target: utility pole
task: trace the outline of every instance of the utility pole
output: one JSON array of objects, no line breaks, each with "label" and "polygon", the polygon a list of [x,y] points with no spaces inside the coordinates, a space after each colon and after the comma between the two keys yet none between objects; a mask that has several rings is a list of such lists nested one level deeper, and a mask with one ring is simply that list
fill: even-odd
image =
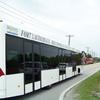
[{"label": "utility pole", "polygon": [[69,35],[71,34],[65,36],[69,38],[68,41],[68,46],[70,46],[71,37],[75,36],[73,35]]},{"label": "utility pole", "polygon": [[86,47],[87,51],[87,54],[89,54],[90,47]]}]

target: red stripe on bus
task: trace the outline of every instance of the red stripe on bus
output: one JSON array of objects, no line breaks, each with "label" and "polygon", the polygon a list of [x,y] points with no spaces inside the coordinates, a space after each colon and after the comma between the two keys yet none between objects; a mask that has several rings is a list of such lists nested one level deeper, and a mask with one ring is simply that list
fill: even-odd
[{"label": "red stripe on bus", "polygon": [[0,67],[0,77],[4,75],[4,73]]}]

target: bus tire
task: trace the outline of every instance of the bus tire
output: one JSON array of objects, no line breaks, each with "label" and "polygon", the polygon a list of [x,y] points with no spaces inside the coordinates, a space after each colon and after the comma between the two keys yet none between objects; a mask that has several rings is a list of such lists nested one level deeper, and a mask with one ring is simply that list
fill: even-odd
[{"label": "bus tire", "polygon": [[80,68],[78,68],[78,74],[80,74]]}]

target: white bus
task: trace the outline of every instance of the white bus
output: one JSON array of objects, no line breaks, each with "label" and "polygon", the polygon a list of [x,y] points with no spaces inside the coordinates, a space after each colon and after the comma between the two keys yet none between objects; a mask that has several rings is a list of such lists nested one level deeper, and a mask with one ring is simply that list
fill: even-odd
[{"label": "white bus", "polygon": [[[30,31],[27,31],[27,29],[22,29],[13,25],[9,25],[1,21],[0,24],[0,99],[24,95],[28,93],[30,93],[40,89],[51,85],[55,83],[60,82],[66,79],[81,73],[81,67],[80,53],[76,50],[69,47],[65,47],[62,45],[58,43],[43,37],[35,34]],[[76,58],[79,58],[77,61]]]}]

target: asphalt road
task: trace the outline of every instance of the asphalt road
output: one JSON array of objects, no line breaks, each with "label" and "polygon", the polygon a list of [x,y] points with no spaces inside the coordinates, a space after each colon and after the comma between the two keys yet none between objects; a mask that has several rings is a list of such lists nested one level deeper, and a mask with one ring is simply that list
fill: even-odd
[{"label": "asphalt road", "polygon": [[34,93],[35,94],[26,95],[24,96],[11,99],[8,100],[59,100],[59,98],[62,92],[66,89],[74,84],[78,81],[79,81],[84,78],[90,75],[92,74],[90,73],[94,73],[99,70],[100,70],[100,63],[96,63],[98,64],[94,64],[83,66],[83,70],[82,75],[80,75],[76,77],[69,79],[61,83],[53,85],[52,88],[48,89],[43,89]]}]

